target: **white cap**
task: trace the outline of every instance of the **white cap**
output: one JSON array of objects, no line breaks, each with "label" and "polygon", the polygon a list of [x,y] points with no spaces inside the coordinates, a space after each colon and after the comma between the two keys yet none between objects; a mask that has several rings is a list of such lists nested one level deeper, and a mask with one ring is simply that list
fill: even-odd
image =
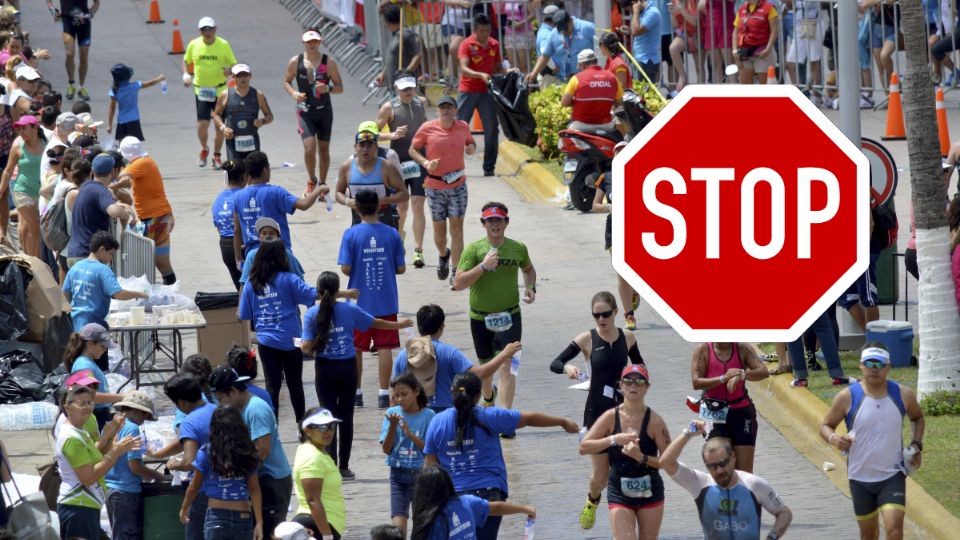
[{"label": "white cap", "polygon": [[342,421],[334,416],[328,409],[321,409],[301,422],[301,427],[305,429],[311,425],[325,425],[336,422],[338,423]]},{"label": "white cap", "polygon": [[206,16],[200,19],[198,23],[198,29],[201,29],[205,27],[211,27],[215,28],[217,26],[215,21],[212,17]]},{"label": "white cap", "polygon": [[120,143],[119,150],[124,159],[130,161],[138,158],[147,156],[149,154],[143,149],[142,142],[136,136],[127,136],[122,139]]},{"label": "white cap", "polygon": [[306,540],[312,537],[307,530],[300,523],[289,521],[278,524],[273,531],[273,536],[280,540]]},{"label": "white cap", "polygon": [[582,63],[590,61],[596,61],[597,57],[595,53],[592,49],[583,49],[578,53],[577,58],[578,63]]},{"label": "white cap", "polygon": [[313,30],[307,30],[302,36],[302,42],[317,41],[323,41],[320,35],[317,31]]},{"label": "white cap", "polygon": [[398,78],[395,82],[395,86],[400,90],[411,88],[416,88],[417,85],[416,78],[410,76]]},{"label": "white cap", "polygon": [[37,70],[30,66],[22,65],[16,69],[15,75],[17,79],[23,79],[32,81],[35,80],[39,80],[41,77]]},{"label": "white cap", "polygon": [[239,63],[234,65],[231,69],[231,73],[235,75],[242,73],[252,73],[250,68],[247,64]]}]

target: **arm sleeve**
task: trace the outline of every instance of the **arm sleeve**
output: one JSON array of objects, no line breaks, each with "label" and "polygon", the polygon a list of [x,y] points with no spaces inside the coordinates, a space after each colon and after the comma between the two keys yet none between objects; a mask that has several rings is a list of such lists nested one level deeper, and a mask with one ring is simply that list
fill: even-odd
[{"label": "arm sleeve", "polygon": [[426,455],[437,455],[439,458],[439,445],[436,439],[438,438],[437,433],[439,430],[439,422],[432,421],[428,427],[424,440],[425,445],[423,453]]},{"label": "arm sleeve", "polygon": [[469,58],[469,46],[466,40],[462,40],[458,48],[458,53],[457,55],[458,59],[463,58]]},{"label": "arm sleeve", "polygon": [[411,143],[411,147],[420,150],[426,143],[426,136],[425,129],[428,125],[425,123],[420,126],[414,136]]},{"label": "arm sleeve", "polygon": [[542,56],[554,56],[553,35],[558,30],[554,29],[545,37],[543,44],[539,53]]},{"label": "arm sleeve", "polygon": [[394,246],[394,260],[395,270],[405,266],[405,253],[403,243],[399,234],[393,230],[392,239]]},{"label": "arm sleeve", "polygon": [[62,445],[61,452],[67,460],[71,467],[75,469],[87,465],[94,464],[98,461],[93,452],[88,451],[85,443],[80,439],[70,436]]},{"label": "arm sleeve", "polygon": [[521,412],[517,410],[488,408],[486,411],[490,411],[483,417],[489,423],[492,430],[496,433],[513,433],[517,428],[520,421]]},{"label": "arm sleeve", "polygon": [[550,363],[550,370],[555,373],[559,374],[563,372],[565,364],[572,360],[581,353],[580,347],[576,343],[572,342]]},{"label": "arm sleeve", "polygon": [[711,478],[706,474],[696,470],[691,469],[681,462],[678,462],[678,469],[671,477],[675,482],[686,490],[692,497],[698,497],[700,493],[703,489],[711,484]]},{"label": "arm sleeve", "polygon": [[100,208],[105,214],[108,208],[113,204],[117,202],[108,190],[105,189],[101,191],[100,190],[97,201]]},{"label": "arm sleeve", "polygon": [[320,458],[321,454],[317,453],[308,460],[299,470],[301,479],[325,479],[328,472]]},{"label": "arm sleeve", "polygon": [[407,370],[407,363],[406,359],[407,355],[406,348],[402,348],[398,354],[393,364],[392,368],[391,379],[396,377]]},{"label": "arm sleeve", "polygon": [[[132,427],[125,433],[123,433],[123,436],[132,436],[140,438],[141,434],[140,428],[136,425],[131,422],[128,424]],[[132,450],[127,453],[127,460],[142,460],[142,456],[143,452],[141,448],[137,450]]]},{"label": "arm sleeve", "polygon": [[205,446],[199,448],[196,455],[195,459],[192,465],[195,469],[205,476],[208,476],[208,468],[209,462],[207,458],[207,452]]},{"label": "arm sleeve", "polygon": [[628,350],[628,356],[633,364],[645,364],[645,363],[639,351],[637,344],[636,343]]},{"label": "arm sleeve", "polygon": [[462,252],[458,267],[458,272],[466,271],[470,270],[479,264],[476,247],[472,244],[468,244]]}]

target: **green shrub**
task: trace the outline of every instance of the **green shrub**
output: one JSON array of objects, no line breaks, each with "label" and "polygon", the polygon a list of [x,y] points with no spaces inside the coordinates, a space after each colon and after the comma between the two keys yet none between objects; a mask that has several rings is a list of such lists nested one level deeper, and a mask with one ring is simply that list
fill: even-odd
[{"label": "green shrub", "polygon": [[960,392],[940,391],[926,395],[921,399],[920,404],[924,414],[932,416],[955,415],[960,415]]},{"label": "green shrub", "polygon": [[563,86],[557,84],[542,88],[537,92],[532,93],[529,97],[529,106],[536,122],[536,132],[538,136],[538,147],[547,159],[554,159],[560,155],[558,147],[558,131],[565,129],[570,120],[571,108],[560,106],[560,99],[563,93]]},{"label": "green shrub", "polygon": [[633,88],[636,93],[644,98],[646,106],[650,113],[655,116],[665,107],[668,101],[660,95],[656,89],[652,87],[644,80],[635,80],[633,82]]}]

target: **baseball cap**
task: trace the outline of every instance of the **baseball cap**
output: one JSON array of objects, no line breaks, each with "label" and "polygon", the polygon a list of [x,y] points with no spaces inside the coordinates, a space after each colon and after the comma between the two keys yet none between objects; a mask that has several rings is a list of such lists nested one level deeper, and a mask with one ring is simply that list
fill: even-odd
[{"label": "baseball cap", "polygon": [[30,66],[22,65],[16,69],[15,73],[16,79],[35,80],[39,80],[41,77],[37,70]]},{"label": "baseball cap", "polygon": [[629,364],[622,370],[620,379],[624,378],[630,374],[639,374],[644,380],[649,381],[649,376],[648,372],[646,368],[643,364]]},{"label": "baseball cap", "polygon": [[553,24],[558,27],[562,25],[565,25],[571,21],[571,17],[568,12],[562,9],[559,9],[553,13],[552,20]]},{"label": "baseball cap", "polygon": [[552,19],[552,17],[560,8],[556,5],[551,4],[545,7],[542,12],[544,19],[548,21]]},{"label": "baseball cap", "polygon": [[92,370],[81,370],[69,375],[64,384],[66,388],[70,388],[74,386],[86,386],[95,385],[99,386],[99,381],[93,374]]},{"label": "baseball cap", "polygon": [[278,524],[273,531],[273,536],[279,540],[308,540],[312,537],[305,527],[299,523],[290,521]]},{"label": "baseball cap", "polygon": [[209,379],[210,387],[215,391],[224,392],[235,386],[236,383],[244,383],[250,380],[250,376],[240,376],[233,368],[228,365],[222,365],[214,369]]},{"label": "baseball cap", "polygon": [[255,231],[259,234],[260,230],[265,227],[271,227],[280,232],[281,230],[279,223],[274,219],[266,216],[258,218],[255,222]]},{"label": "baseball cap", "polygon": [[72,131],[74,130],[76,125],[79,121],[79,118],[74,113],[70,112],[63,112],[57,117],[56,122],[56,126],[64,128],[65,130]]},{"label": "baseball cap", "polygon": [[337,422],[338,424],[341,420],[334,417],[330,410],[321,408],[316,412],[303,420],[300,427],[305,428],[312,425],[325,425]]},{"label": "baseball cap", "polygon": [[578,63],[582,63],[592,61],[596,61],[597,57],[595,53],[592,49],[583,49],[578,53],[577,58]]},{"label": "baseball cap", "polygon": [[119,409],[123,407],[139,410],[148,413],[148,420],[154,421],[156,419],[155,412],[155,407],[153,401],[147,393],[141,390],[132,390],[123,394],[122,400],[114,404],[114,409]]},{"label": "baseball cap", "polygon": [[12,127],[19,128],[28,125],[39,125],[39,120],[35,116],[31,115],[25,115],[20,117],[17,121],[12,124]]},{"label": "baseball cap", "polygon": [[83,112],[79,114],[78,113],[77,118],[79,122],[90,128],[94,128],[98,127],[104,123],[103,121],[95,121],[92,116],[90,112]]},{"label": "baseball cap", "polygon": [[119,148],[121,156],[128,161],[149,155],[143,148],[142,143],[136,136],[127,136],[121,140]]},{"label": "baseball cap", "polygon": [[379,136],[380,131],[375,121],[365,121],[360,123],[358,127],[358,133],[363,132],[368,132],[373,134]]},{"label": "baseball cap", "polygon": [[201,29],[207,27],[215,28],[217,26],[215,21],[212,17],[206,16],[200,19],[198,23],[198,29]]},{"label": "baseball cap", "polygon": [[860,359],[861,363],[867,360],[877,360],[887,364],[891,363],[890,355],[888,351],[879,347],[869,347],[862,350]]},{"label": "baseball cap", "polygon": [[[112,340],[106,328],[97,323],[89,323],[82,327],[79,333],[79,337],[84,341],[94,342],[102,344],[108,348],[115,348],[116,344]],[[112,161],[112,159],[107,156]]]},{"label": "baseball cap", "polygon": [[231,68],[231,72],[233,75],[237,75],[241,73],[245,73],[249,74],[251,73],[251,69],[248,64],[238,63]]},{"label": "baseball cap", "polygon": [[100,154],[93,159],[92,168],[95,175],[103,176],[112,173],[116,163],[112,157],[106,154]]},{"label": "baseball cap", "polygon": [[502,208],[496,206],[492,206],[483,210],[481,216],[481,220],[485,220],[489,218],[495,218],[508,219],[508,215],[506,211]]},{"label": "baseball cap", "polygon": [[395,86],[400,90],[408,89],[412,88],[416,88],[417,84],[416,79],[411,76],[399,78],[395,81]]},{"label": "baseball cap", "polygon": [[302,36],[302,42],[317,41],[322,41],[322,38],[318,32],[314,30],[309,30],[304,32]]},{"label": "baseball cap", "polygon": [[437,106],[439,107],[445,105],[450,105],[457,108],[457,102],[453,97],[448,95],[443,95],[438,102]]},{"label": "baseball cap", "polygon": [[355,139],[355,143],[366,142],[372,142],[376,143],[378,139],[378,135],[369,131],[365,130],[364,131],[360,131],[356,134]]}]

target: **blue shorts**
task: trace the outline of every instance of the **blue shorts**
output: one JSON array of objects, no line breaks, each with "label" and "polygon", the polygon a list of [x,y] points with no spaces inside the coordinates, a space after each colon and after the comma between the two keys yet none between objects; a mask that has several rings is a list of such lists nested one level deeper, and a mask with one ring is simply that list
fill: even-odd
[{"label": "blue shorts", "polygon": [[885,26],[877,23],[873,23],[872,28],[871,41],[872,39],[871,45],[873,49],[877,49],[881,48],[884,42],[896,43],[895,29],[891,26]]},{"label": "blue shorts", "polygon": [[878,254],[871,253],[868,271],[857,279],[855,283],[850,285],[847,290],[841,297],[839,301],[840,306],[848,310],[858,303],[864,307],[874,307],[878,305],[876,269]]},{"label": "blue shorts", "polygon": [[416,480],[420,473],[420,469],[415,469],[390,467],[390,484],[391,518],[400,516],[405,517],[409,517],[409,511],[412,499],[414,486]]},{"label": "blue shorts", "polygon": [[454,25],[447,24],[441,25],[441,33],[444,38],[449,37],[453,35],[457,35],[465,37],[471,35],[471,24],[465,22],[463,27],[458,27]]}]

